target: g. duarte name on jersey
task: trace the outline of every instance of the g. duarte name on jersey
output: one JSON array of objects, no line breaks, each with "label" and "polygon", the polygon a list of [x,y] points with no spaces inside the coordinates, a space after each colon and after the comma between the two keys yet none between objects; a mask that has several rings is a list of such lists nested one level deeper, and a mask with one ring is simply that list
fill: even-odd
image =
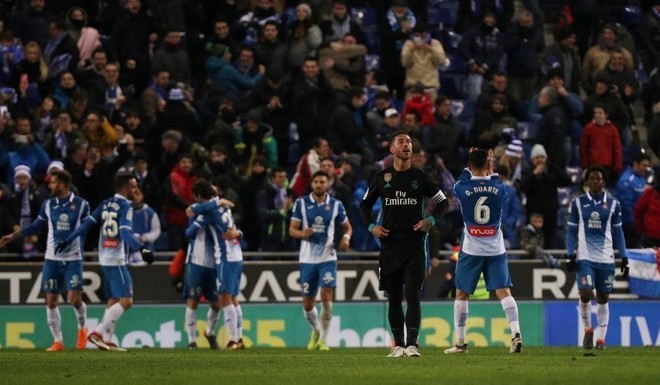
[{"label": "g. duarte name on jersey", "polygon": [[466,190],[465,191],[466,196],[470,196],[473,193],[481,193],[486,192],[491,193],[496,195],[499,193],[499,189],[495,187],[491,186],[476,186],[472,187],[472,189],[474,191]]}]

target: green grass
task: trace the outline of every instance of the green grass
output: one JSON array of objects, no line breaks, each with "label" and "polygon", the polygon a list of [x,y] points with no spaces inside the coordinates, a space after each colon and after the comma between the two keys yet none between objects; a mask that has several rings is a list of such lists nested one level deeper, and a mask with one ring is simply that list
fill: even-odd
[{"label": "green grass", "polygon": [[396,359],[386,358],[387,349],[364,348],[360,349],[336,348],[326,352],[311,352],[301,349],[254,348],[243,351],[212,351],[204,349],[193,351],[178,349],[132,349],[126,353],[104,352],[93,350],[54,353],[32,350],[0,350],[0,385],[25,384],[99,384],[103,385],[128,384],[188,385],[199,384],[309,384],[313,385],[334,384],[478,384],[482,385],[501,384],[656,384],[660,376],[660,349],[652,347],[640,348],[609,348],[604,351],[591,351],[585,355],[585,351],[579,348],[543,348],[529,347],[521,354],[508,354],[506,349],[486,348],[471,348],[469,354],[449,356],[437,348],[422,348],[422,359],[404,358]]}]

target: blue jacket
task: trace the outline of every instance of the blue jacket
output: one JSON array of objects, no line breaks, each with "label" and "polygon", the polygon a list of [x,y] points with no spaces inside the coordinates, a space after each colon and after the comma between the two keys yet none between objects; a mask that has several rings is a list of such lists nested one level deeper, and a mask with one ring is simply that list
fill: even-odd
[{"label": "blue jacket", "polygon": [[242,74],[229,62],[220,57],[212,56],[206,60],[205,66],[208,76],[212,83],[227,94],[239,95],[243,92],[255,87],[262,78],[260,73],[255,75],[251,78],[247,77]]},{"label": "blue jacket", "polygon": [[635,204],[639,199],[647,183],[646,177],[636,174],[632,168],[633,167],[627,167],[619,178],[616,187],[616,196],[621,205],[623,223],[634,223],[633,212],[633,208]]},{"label": "blue jacket", "polygon": [[504,201],[502,208],[502,213],[501,226],[504,239],[509,241],[511,248],[519,248],[519,244],[516,232],[516,223],[521,212],[522,208],[517,189],[506,181],[504,184],[509,193],[510,199]]}]

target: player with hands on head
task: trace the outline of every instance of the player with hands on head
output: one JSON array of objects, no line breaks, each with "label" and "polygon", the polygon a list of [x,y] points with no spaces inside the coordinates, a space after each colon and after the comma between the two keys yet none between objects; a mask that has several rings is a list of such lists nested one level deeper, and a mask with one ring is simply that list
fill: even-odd
[{"label": "player with hands on head", "polygon": [[509,197],[509,192],[497,174],[493,173],[494,154],[492,149],[485,150],[472,147],[469,151],[468,168],[464,169],[454,186],[454,195],[460,202],[464,225],[455,275],[456,295],[454,306],[455,346],[445,350],[445,354],[458,354],[467,352],[466,327],[469,310],[468,303],[470,295],[474,293],[481,274],[483,273],[487,290],[494,291],[502,306],[511,330],[511,345],[508,353],[520,353],[522,349],[522,342],[517,304],[509,288],[513,286],[507,264],[507,257],[501,225],[502,209],[503,204]]},{"label": "player with hands on head", "polygon": [[86,314],[86,305],[82,299],[83,277],[83,269],[82,246],[78,238],[67,248],[57,249],[56,244],[67,236],[88,217],[90,210],[88,202],[70,191],[72,177],[70,173],[63,170],[54,170],[50,175],[48,185],[53,196],[42,204],[38,217],[29,225],[4,236],[0,240],[0,248],[20,237],[33,234],[48,226],[47,244],[43,269],[41,289],[46,293],[47,322],[55,343],[47,351],[65,351],[61,323],[61,317],[58,305],[60,294],[66,287],[67,293],[67,298],[73,307],[78,323],[78,330],[77,349],[84,349],[87,343]]},{"label": "player with hands on head", "polygon": [[[387,357],[396,358],[405,356],[412,357],[420,357],[417,340],[421,321],[421,292],[425,277],[427,260],[426,243],[429,229],[439,221],[448,209],[448,199],[433,181],[428,173],[412,166],[413,144],[407,131],[397,131],[390,138],[390,151],[394,159],[392,165],[375,174],[372,179],[360,205],[360,213],[363,223],[368,224],[368,231],[381,241],[379,260],[379,271],[381,287],[386,291],[388,298],[388,318],[395,343]],[[373,206],[380,197],[382,201],[383,225],[375,224],[371,214]],[[426,198],[435,203],[434,215],[424,218]],[[405,315],[402,304],[404,296],[407,304]]]},{"label": "player with hands on head", "polygon": [[[625,279],[628,274],[628,262],[622,223],[621,205],[618,200],[605,192],[606,170],[599,166],[592,166],[587,169],[584,176],[589,191],[581,196],[574,198],[570,206],[567,230],[567,251],[569,260],[567,264],[567,271],[576,271],[579,294],[579,312],[584,328],[583,348],[591,350],[594,346],[594,334],[596,338],[596,349],[604,349],[609,317],[609,295],[613,289],[615,270],[614,246],[616,246],[622,259],[621,271]],[[596,313],[597,327],[595,331],[592,325],[592,300],[594,287],[596,291],[597,308]]]},{"label": "player with hands on head", "polygon": [[113,341],[114,333],[117,321],[133,304],[133,290],[132,279],[128,269],[129,248],[141,251],[143,260],[153,262],[153,253],[134,238],[132,222],[133,212],[131,201],[138,186],[135,176],[130,173],[118,173],[115,178],[115,184],[116,192],[114,196],[103,201],[85,221],[70,234],[57,246],[58,250],[65,251],[71,249],[71,243],[95,224],[100,224],[98,252],[106,294],[108,299],[106,309],[102,320],[93,332],[89,335],[88,340],[102,350],[125,351]]},{"label": "player with hands on head", "polygon": [[[349,247],[352,230],[345,208],[341,202],[327,194],[330,187],[330,177],[326,172],[319,170],[312,175],[311,182],[312,193],[299,198],[294,202],[294,206],[289,227],[289,235],[293,238],[301,239],[299,256],[300,268],[300,280],[304,313],[305,317],[312,327],[312,331],[308,345],[309,350],[328,350],[327,341],[330,324],[332,317],[332,299],[336,285],[337,269],[337,256],[335,248],[335,231],[336,225],[342,225],[343,232],[338,249],[345,252]],[[315,300],[319,287],[322,310],[319,323],[319,316]]]}]

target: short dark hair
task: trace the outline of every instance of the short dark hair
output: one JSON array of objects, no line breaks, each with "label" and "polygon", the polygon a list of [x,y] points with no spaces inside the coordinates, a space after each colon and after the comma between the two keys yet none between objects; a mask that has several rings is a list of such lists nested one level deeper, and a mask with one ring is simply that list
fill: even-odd
[{"label": "short dark hair", "polygon": [[593,165],[588,168],[585,173],[584,179],[587,180],[590,178],[591,174],[596,172],[600,172],[605,182],[607,182],[607,179],[608,175],[606,170],[604,167],[597,165]]},{"label": "short dark hair", "polygon": [[212,184],[208,180],[204,179],[198,179],[193,185],[191,189],[193,194],[198,196],[204,199],[210,199],[214,196],[215,192]]},{"label": "short dark hair", "polygon": [[117,191],[123,188],[128,185],[131,179],[135,179],[135,175],[131,173],[125,172],[119,172],[115,177],[115,187]]},{"label": "short dark hair", "polygon": [[329,175],[324,171],[320,170],[318,170],[312,174],[312,176],[311,180],[315,179],[318,176],[323,176],[327,178],[328,179],[330,179]]},{"label": "short dark hair", "polygon": [[280,166],[275,166],[277,167],[273,167],[270,172],[270,177],[274,177],[277,173],[283,172],[286,173],[286,169],[285,168]]},{"label": "short dark hair", "polygon": [[65,170],[53,169],[50,174],[52,178],[52,176],[53,176],[57,177],[58,182],[64,184],[67,188],[70,187],[72,180],[72,176],[69,172]]},{"label": "short dark hair", "polygon": [[479,169],[483,169],[486,165],[488,161],[488,151],[483,149],[478,149],[469,153],[469,164],[473,167]]},{"label": "short dark hair", "polygon": [[403,130],[399,130],[395,132],[389,137],[389,142],[392,143],[397,136],[401,135],[405,135],[410,136],[410,135],[407,131]]},{"label": "short dark hair", "polygon": [[638,152],[633,156],[632,161],[638,163],[639,163],[645,160],[650,161],[651,161],[651,157],[646,153],[642,152]]}]

